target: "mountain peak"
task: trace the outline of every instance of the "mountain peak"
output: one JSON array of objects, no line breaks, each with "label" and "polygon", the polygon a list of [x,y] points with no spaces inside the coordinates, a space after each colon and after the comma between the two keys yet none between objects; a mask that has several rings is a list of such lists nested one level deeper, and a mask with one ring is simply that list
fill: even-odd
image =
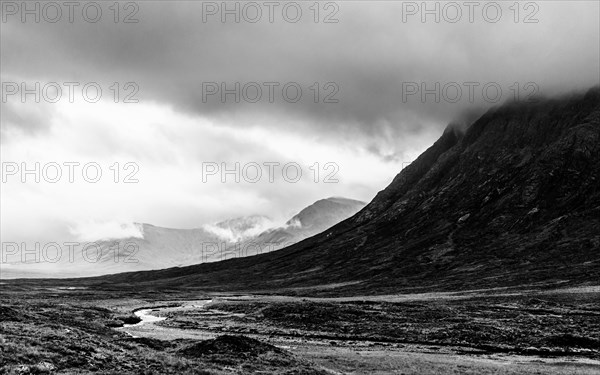
[{"label": "mountain peak", "polygon": [[340,197],[332,197],[323,199],[317,201],[305,208],[289,220],[286,224],[305,228],[314,227],[323,227],[323,229],[338,222],[337,218],[351,216],[364,207],[366,203],[361,201]]}]

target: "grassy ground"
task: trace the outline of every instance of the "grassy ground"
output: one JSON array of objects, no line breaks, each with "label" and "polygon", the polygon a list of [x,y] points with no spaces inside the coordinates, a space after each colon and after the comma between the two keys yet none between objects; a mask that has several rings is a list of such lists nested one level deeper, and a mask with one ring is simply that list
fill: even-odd
[{"label": "grassy ground", "polygon": [[[270,296],[210,297],[201,294],[173,291],[149,292],[48,288],[3,288],[0,298],[0,373],[17,374],[57,373],[64,374],[98,373],[109,374],[204,374],[256,373],[324,374],[328,373],[383,374],[596,374],[600,371],[600,304],[597,291],[474,296],[459,298],[430,298],[433,296],[360,297],[344,300]],[[136,322],[131,313],[135,308],[158,307],[157,315],[167,316],[167,320],[146,327],[147,337],[134,338],[118,326]],[[189,301],[213,297],[213,303],[198,309]]]},{"label": "grassy ground", "polygon": [[[317,366],[284,350],[252,341],[237,340],[243,351],[233,345],[221,349],[218,342],[212,345],[217,349],[207,355],[207,348],[197,349],[197,342],[189,340],[166,341],[143,338],[133,338],[126,333],[113,329],[128,320],[131,316],[123,312],[126,301],[108,299],[108,295],[95,301],[79,293],[48,293],[43,291],[20,293],[8,293],[3,290],[0,307],[0,374],[44,374],[49,373],[72,374],[98,373],[107,374],[225,374],[258,372],[275,374],[288,373],[321,374],[325,372]],[[245,347],[255,346],[261,349],[246,353]],[[95,306],[96,301],[110,307]]]},{"label": "grassy ground", "polygon": [[237,320],[242,327],[247,322],[286,334],[302,333],[300,335],[354,341],[369,341],[428,344],[447,346],[459,346],[468,351],[546,355],[560,356],[565,355],[597,356],[600,349],[600,306],[595,294],[580,293],[575,295],[514,296],[498,296],[459,300],[399,302],[394,303],[375,301],[330,302],[299,301],[293,302],[263,302],[229,301],[212,304],[210,308],[245,314]]}]

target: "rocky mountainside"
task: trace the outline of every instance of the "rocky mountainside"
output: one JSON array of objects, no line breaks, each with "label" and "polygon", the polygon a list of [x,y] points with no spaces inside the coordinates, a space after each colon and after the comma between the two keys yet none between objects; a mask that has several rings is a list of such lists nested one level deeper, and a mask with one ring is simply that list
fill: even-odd
[{"label": "rocky mountainside", "polygon": [[383,293],[403,291],[474,289],[486,287],[593,284],[600,280],[600,89],[594,88],[587,93],[532,103],[512,103],[491,110],[470,125],[463,134],[450,126],[437,142],[406,168],[358,214],[318,235],[282,250],[253,257],[154,272],[107,276],[100,281],[160,282],[173,286],[201,285],[206,289],[238,290],[279,289],[297,290],[302,293],[315,287],[323,291],[335,289],[337,293]]}]

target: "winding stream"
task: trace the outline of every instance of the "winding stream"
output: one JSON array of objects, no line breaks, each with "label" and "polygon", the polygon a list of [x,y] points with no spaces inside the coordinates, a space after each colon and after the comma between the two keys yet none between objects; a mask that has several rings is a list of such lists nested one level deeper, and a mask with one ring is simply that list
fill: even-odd
[{"label": "winding stream", "polygon": [[195,309],[204,310],[206,305],[212,302],[212,299],[208,300],[187,301],[180,306],[170,307],[160,307],[140,309],[133,313],[142,320],[134,324],[125,324],[117,330],[122,330],[134,338],[143,337],[160,339],[165,340],[170,340],[180,338],[203,339],[209,339],[215,337],[213,333],[197,330],[191,330],[168,327],[164,327],[156,324],[167,319],[167,317],[154,315],[152,314],[164,314],[178,311]]},{"label": "winding stream", "polygon": [[[365,341],[361,343],[355,341],[351,343],[349,347],[331,347],[331,340],[305,337],[287,337],[283,336],[274,338],[268,331],[260,333],[244,333],[246,336],[268,342],[273,345],[304,355],[319,357],[325,352],[330,356],[347,355],[348,351],[362,351],[376,355],[395,356],[404,362],[407,356],[427,357],[434,361],[438,361],[442,358],[456,358],[456,353],[451,349],[447,352],[440,352],[437,346],[434,354],[429,350],[427,345],[402,346],[398,348],[392,347],[373,347],[377,342]],[[126,324],[122,327],[117,329],[135,338],[151,338],[165,340],[185,339],[200,340],[212,339],[225,333],[222,329],[209,331],[205,328],[179,328],[171,326],[163,326],[159,322],[171,319],[177,324],[177,313],[172,319],[162,315],[184,311],[191,311],[198,310],[200,319],[204,314],[222,314],[226,317],[236,316],[236,314],[216,311],[210,311],[205,307],[214,300],[208,299],[182,302],[180,306],[144,308],[133,312],[142,320],[135,324]],[[565,362],[564,358],[542,358],[535,356],[526,356],[498,353],[489,355],[484,358],[470,358],[487,365],[491,364],[524,363],[539,363],[552,364]],[[600,361],[587,358],[569,358],[568,362],[591,365],[599,365]],[[339,344],[345,340],[336,340]]]},{"label": "winding stream", "polygon": [[140,326],[146,323],[151,323],[166,320],[166,317],[162,317],[151,315],[150,313],[154,311],[158,311],[158,309],[142,309],[134,312],[134,315],[140,318],[141,320],[140,322],[133,324],[124,324],[123,327],[126,328]]}]

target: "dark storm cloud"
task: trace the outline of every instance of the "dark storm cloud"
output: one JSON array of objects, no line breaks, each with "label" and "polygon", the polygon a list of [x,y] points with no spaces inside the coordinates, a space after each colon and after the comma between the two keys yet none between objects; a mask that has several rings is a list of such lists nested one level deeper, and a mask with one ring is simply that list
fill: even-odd
[{"label": "dark storm cloud", "polygon": [[[2,83],[25,82],[30,89],[34,83],[96,82],[103,88],[103,100],[96,105],[83,104],[80,89],[76,90],[75,106],[64,99],[58,104],[21,102],[18,93],[2,104],[2,160],[35,161],[96,160],[103,165],[114,165],[115,160],[134,161],[140,165],[140,184],[82,184],[8,184],[3,186],[2,203],[2,238],[55,240],[86,223],[147,222],[168,227],[187,228],[223,219],[257,213],[286,219],[310,203],[327,196],[345,196],[367,201],[440,136],[445,126],[452,121],[460,129],[493,104],[483,100],[481,86],[492,81],[504,91],[501,101],[508,100],[517,86],[521,98],[538,89],[538,95],[553,95],[599,84],[599,58],[598,2],[581,1],[526,2],[540,9],[521,7],[517,24],[508,8],[515,2],[503,2],[503,17],[497,24],[482,20],[481,8],[493,2],[480,3],[475,22],[471,23],[465,13],[459,22],[421,22],[417,13],[403,23],[403,1],[362,1],[338,2],[337,23],[313,23],[312,1],[300,2],[304,16],[297,24],[282,20],[281,7],[272,24],[264,15],[260,22],[221,23],[216,16],[204,23],[200,1],[162,1],[118,2],[120,22],[138,4],[137,23],[114,22],[114,2],[79,3],[73,24],[64,19],[49,24],[42,16],[38,24],[28,15],[24,24],[5,4],[47,7],[64,2],[2,1],[0,72]],[[278,178],[275,183],[223,183],[219,178],[203,184],[202,162],[219,162],[298,162],[307,172],[296,185]],[[297,82],[304,92],[298,103],[286,103],[278,89],[272,104],[265,88],[258,103],[221,103],[216,95],[203,102],[202,82],[234,83]],[[404,97],[403,86],[413,89],[446,85],[448,98],[458,86],[463,97],[455,103],[444,96],[438,104],[430,94],[423,103],[420,93]],[[316,163],[335,162],[339,169],[339,184],[315,183],[309,167]],[[140,105],[111,103],[113,82],[120,83],[120,99],[128,93],[123,84],[133,81],[138,84]],[[101,4],[103,17],[96,24],[82,20],[81,9],[90,4]],[[312,84],[320,83],[320,103],[313,103]],[[323,98],[337,88],[336,103],[322,103]],[[470,103],[467,81],[479,85]],[[328,2],[320,2],[320,20],[332,10],[324,8]],[[537,23],[522,23],[534,9]],[[428,6],[447,7],[451,2],[427,2]]]},{"label": "dark storm cloud", "polygon": [[[216,15],[203,22],[201,2],[139,2],[138,23],[114,23],[105,6],[104,18],[98,23],[83,22],[23,23],[9,17],[2,30],[2,67],[3,81],[18,77],[26,80],[102,82],[108,87],[113,82],[138,82],[140,89],[139,98],[145,102],[155,101],[195,115],[205,116],[230,126],[270,126],[361,143],[385,158],[395,153],[381,151],[381,147],[393,146],[405,134],[417,134],[428,128],[442,126],[464,115],[494,104],[483,99],[480,86],[495,81],[503,90],[502,101],[512,96],[511,86],[517,81],[521,96],[538,89],[543,94],[586,88],[599,83],[598,2],[539,2],[538,23],[514,23],[512,14],[504,7],[504,16],[499,23],[486,22],[477,11],[474,24],[468,21],[466,15],[458,22],[420,22],[417,15],[402,23],[402,2],[339,2],[338,23],[313,23],[308,3],[301,3],[304,14],[299,23],[286,22],[276,10],[274,24],[264,15],[259,22],[221,23]],[[223,104],[216,94],[203,101],[203,82],[227,83],[229,87],[250,82],[297,82],[303,90],[303,98],[297,103],[287,103],[276,89],[274,104],[267,101],[268,89],[263,85],[263,98],[257,103],[232,103],[232,96]],[[403,84],[407,82],[425,83],[430,88],[456,82],[462,91],[462,99],[456,104],[442,98],[438,104],[430,94],[423,104],[419,94],[403,98]],[[314,103],[310,87],[315,81],[321,84],[320,100],[338,87],[339,91],[334,97],[339,103]],[[463,82],[477,82],[473,104],[468,100],[469,92]],[[535,87],[524,88],[527,82],[535,82]],[[336,84],[324,90],[327,81]]]}]

